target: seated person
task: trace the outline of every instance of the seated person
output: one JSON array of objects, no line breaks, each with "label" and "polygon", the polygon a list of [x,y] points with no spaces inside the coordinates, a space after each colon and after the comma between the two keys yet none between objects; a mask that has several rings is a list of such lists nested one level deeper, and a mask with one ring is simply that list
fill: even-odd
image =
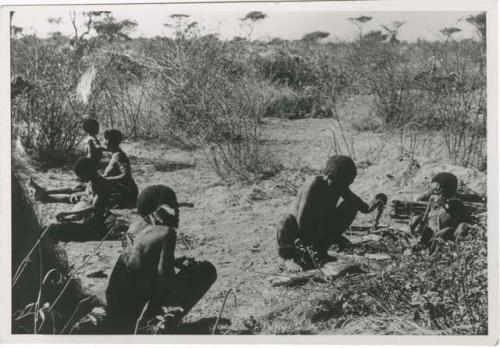
[{"label": "seated person", "polygon": [[[35,199],[43,203],[69,203],[76,204],[84,194],[87,186],[83,183],[79,183],[75,186],[55,189],[46,189],[40,186],[31,179],[29,184],[34,193]],[[86,142],[86,157],[93,161],[98,169],[100,164],[102,158],[102,154],[105,149],[100,143],[97,137],[99,130],[99,124],[97,120],[88,118],[83,121],[82,125],[84,130],[88,135]]]},{"label": "seated person", "polygon": [[[412,233],[419,235],[421,239],[421,243],[426,246],[430,246],[435,238],[455,241],[463,237],[472,229],[470,213],[464,205],[462,201],[456,197],[458,182],[456,175],[446,172],[442,172],[434,176],[431,182],[430,191],[416,198],[419,200],[428,202],[425,213],[412,219],[410,226]],[[434,218],[429,216],[434,214]],[[428,225],[433,225],[432,228]]]},{"label": "seated person", "polygon": [[118,259],[111,274],[106,292],[109,320],[110,333],[133,333],[135,325],[145,307],[146,303],[149,303],[143,315],[144,321],[148,318],[152,318],[163,313],[162,307],[180,307],[183,311],[178,311],[166,321],[165,326],[168,331],[174,330],[182,318],[203,296],[215,281],[217,277],[215,266],[208,262],[199,262],[183,257],[176,259],[174,253],[176,242],[176,231],[174,227],[178,225],[178,219],[177,204],[174,191],[164,185],[156,185],[145,189],[138,198],[137,208],[142,220],[131,225],[127,234],[132,236],[133,241],[127,245]]},{"label": "seated person", "polygon": [[[317,176],[307,181],[298,196],[295,214],[289,214],[280,222],[277,233],[277,237],[280,257],[284,259],[286,268],[294,272],[314,267],[317,259],[320,264],[330,261],[327,252],[331,245],[336,244],[342,247],[349,246],[349,241],[341,235],[350,227],[358,212],[369,213],[378,208],[377,224],[388,198],[383,194],[377,195],[375,201],[369,206],[349,189],[357,174],[356,166],[350,157],[335,155],[328,160],[323,176]],[[337,206],[340,197],[344,198],[343,202]]]},{"label": "seated person", "polygon": [[100,128],[97,120],[90,118],[86,118],[83,122],[83,128],[85,132],[88,136],[85,141],[86,147],[85,151],[86,153],[86,157],[92,160],[96,163],[97,168],[99,168],[103,155],[103,151],[106,151],[106,148],[102,146],[98,138]]},{"label": "seated person", "polygon": [[138,188],[132,176],[130,162],[128,157],[119,146],[123,138],[122,133],[118,130],[112,129],[104,131],[105,143],[107,150],[112,153],[111,159],[103,174],[104,177],[113,184],[112,194],[110,198],[110,202],[111,206],[122,208],[130,208],[135,207],[138,194]]},{"label": "seated person", "polygon": [[30,188],[34,193],[35,200],[44,203],[61,203],[76,204],[85,194],[87,187],[84,183],[80,183],[72,187],[66,187],[57,189],[53,188],[46,189],[35,183],[31,177],[29,184]]},{"label": "seated person", "polygon": [[61,241],[77,241],[98,240],[105,236],[115,225],[115,221],[112,214],[106,208],[108,199],[111,192],[111,187],[108,181],[99,175],[93,161],[84,157],[77,160],[74,167],[74,172],[82,182],[90,183],[88,195],[83,197],[78,203],[74,205],[71,211],[60,212],[55,216],[59,223],[51,224],[47,233],[55,239]]}]

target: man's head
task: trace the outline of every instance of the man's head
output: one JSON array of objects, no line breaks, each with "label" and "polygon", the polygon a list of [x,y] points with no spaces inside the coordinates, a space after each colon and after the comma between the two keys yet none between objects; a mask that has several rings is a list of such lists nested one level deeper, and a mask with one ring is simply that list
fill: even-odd
[{"label": "man's head", "polygon": [[88,158],[84,157],[78,159],[75,163],[73,170],[80,180],[84,182],[88,182],[97,175],[97,169],[95,163],[95,162]]},{"label": "man's head", "polygon": [[94,136],[98,134],[100,129],[98,121],[92,118],[86,118],[83,122],[82,124],[84,131],[88,134],[92,136]]},{"label": "man's head", "polygon": [[154,185],[148,187],[141,192],[137,200],[137,208],[138,212],[144,219],[150,223],[158,224],[177,228],[179,223],[179,215],[178,204],[175,192],[170,187],[163,185]]},{"label": "man's head", "polygon": [[116,129],[109,129],[104,132],[105,144],[109,151],[110,150],[111,150],[118,147],[122,141],[123,137],[122,132]]},{"label": "man's head", "polygon": [[357,175],[357,171],[356,166],[352,159],[349,156],[335,155],[328,159],[324,171],[324,175],[328,176],[328,177],[331,182],[331,184],[337,187],[347,187],[352,184],[354,180]]},{"label": "man's head", "polygon": [[450,173],[446,172],[442,172],[435,175],[431,181],[431,185],[432,193],[439,196],[443,198],[450,198],[456,194],[458,185],[458,180],[456,176]]}]

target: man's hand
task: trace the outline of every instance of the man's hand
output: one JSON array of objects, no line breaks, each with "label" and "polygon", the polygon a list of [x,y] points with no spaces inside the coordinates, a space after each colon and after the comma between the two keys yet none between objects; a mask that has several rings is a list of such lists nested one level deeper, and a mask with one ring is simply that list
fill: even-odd
[{"label": "man's hand", "polygon": [[175,260],[175,267],[179,268],[179,269],[187,267],[195,262],[194,258],[189,258],[185,256],[181,256]]},{"label": "man's hand", "polygon": [[71,194],[69,198],[70,202],[70,203],[75,204],[78,202],[79,202],[80,198],[79,196],[75,194]]}]

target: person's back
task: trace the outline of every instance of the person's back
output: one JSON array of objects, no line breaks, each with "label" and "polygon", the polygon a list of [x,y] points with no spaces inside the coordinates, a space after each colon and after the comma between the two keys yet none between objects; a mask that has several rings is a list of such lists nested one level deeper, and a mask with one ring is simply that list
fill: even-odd
[{"label": "person's back", "polygon": [[142,313],[145,319],[164,314],[163,307],[179,307],[183,310],[168,318],[166,325],[167,330],[173,330],[180,321],[208,290],[218,276],[214,266],[208,262],[198,262],[183,257],[176,259],[174,254],[176,242],[176,231],[174,227],[178,225],[178,204],[173,190],[163,185],[155,185],[147,188],[140,194],[137,200],[137,209],[142,218],[130,226],[126,236],[132,239],[127,245],[118,259],[112,271],[106,292],[110,325],[110,329],[115,333],[132,333],[134,325]]},{"label": "person's back", "polygon": [[314,236],[320,237],[325,235],[328,229],[327,227],[331,214],[337,205],[340,196],[338,192],[329,186],[322,176],[317,176],[307,180],[298,196],[296,207],[296,216],[301,236],[308,236],[306,239],[314,238]]},{"label": "person's back", "polygon": [[120,144],[123,139],[122,133],[118,130],[115,129],[105,130],[104,134],[107,150],[112,153],[111,159],[104,171],[103,176],[113,183],[115,191],[111,200],[117,207],[126,208],[135,206],[138,194],[138,188],[132,176],[130,161],[128,157],[120,147]]},{"label": "person's back", "polygon": [[128,318],[137,318],[142,310],[146,302],[154,296],[154,291],[157,286],[158,276],[158,266],[162,260],[160,260],[162,249],[166,243],[173,243],[175,249],[176,230],[168,226],[154,225],[149,225],[142,221],[131,224],[127,233],[133,235],[133,241],[129,242],[120,255],[112,271],[106,292],[106,298],[110,315],[117,316],[124,316]]}]

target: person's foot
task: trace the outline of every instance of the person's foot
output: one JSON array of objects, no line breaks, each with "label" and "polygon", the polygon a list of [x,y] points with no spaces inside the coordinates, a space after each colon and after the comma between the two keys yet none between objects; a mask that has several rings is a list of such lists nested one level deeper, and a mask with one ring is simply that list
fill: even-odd
[{"label": "person's foot", "polygon": [[285,260],[284,265],[286,270],[291,273],[297,273],[302,271],[302,267],[291,260]]},{"label": "person's foot", "polygon": [[33,178],[30,178],[29,185],[29,187],[33,190],[34,196],[36,201],[40,201],[42,202],[46,199],[47,195],[47,194],[46,190],[34,182]]}]

